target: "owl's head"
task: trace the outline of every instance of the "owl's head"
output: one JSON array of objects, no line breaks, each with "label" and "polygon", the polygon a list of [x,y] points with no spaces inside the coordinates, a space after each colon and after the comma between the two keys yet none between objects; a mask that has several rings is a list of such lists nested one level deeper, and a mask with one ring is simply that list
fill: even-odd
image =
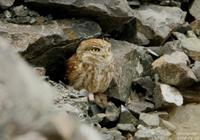
[{"label": "owl's head", "polygon": [[77,49],[76,53],[78,57],[82,59],[84,61],[96,61],[100,62],[111,61],[113,57],[111,50],[111,44],[108,42],[102,39],[90,39],[82,41]]}]

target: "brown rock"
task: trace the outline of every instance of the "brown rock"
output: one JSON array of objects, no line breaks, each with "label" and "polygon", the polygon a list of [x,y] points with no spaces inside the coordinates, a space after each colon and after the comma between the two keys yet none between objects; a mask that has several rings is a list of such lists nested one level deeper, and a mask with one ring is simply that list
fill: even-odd
[{"label": "brown rock", "polygon": [[160,79],[163,83],[168,84],[174,86],[185,86],[183,87],[190,85],[196,81],[197,80],[194,74],[191,69],[187,66],[189,62],[189,59],[185,53],[176,51],[171,54],[166,54],[162,56],[156,60],[152,63],[153,70],[158,74]]}]

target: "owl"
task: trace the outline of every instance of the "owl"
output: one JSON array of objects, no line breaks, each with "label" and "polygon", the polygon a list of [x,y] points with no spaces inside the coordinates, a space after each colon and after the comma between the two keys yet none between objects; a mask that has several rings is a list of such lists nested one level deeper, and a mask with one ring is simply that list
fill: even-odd
[{"label": "owl", "polygon": [[113,77],[114,73],[114,62],[113,55],[111,51],[111,44],[108,42],[104,40],[100,39],[89,39],[81,42],[77,49],[75,54],[70,58],[66,61],[66,73],[65,78],[69,83],[69,85],[73,86],[76,90],[85,89],[95,95],[105,96],[103,94],[107,89]]}]

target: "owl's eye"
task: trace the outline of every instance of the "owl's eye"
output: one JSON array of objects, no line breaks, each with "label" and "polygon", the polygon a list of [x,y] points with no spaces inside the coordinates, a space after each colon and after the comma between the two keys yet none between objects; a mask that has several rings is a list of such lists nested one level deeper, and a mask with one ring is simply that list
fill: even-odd
[{"label": "owl's eye", "polygon": [[99,52],[101,50],[98,48],[94,48],[90,49],[90,51]]}]

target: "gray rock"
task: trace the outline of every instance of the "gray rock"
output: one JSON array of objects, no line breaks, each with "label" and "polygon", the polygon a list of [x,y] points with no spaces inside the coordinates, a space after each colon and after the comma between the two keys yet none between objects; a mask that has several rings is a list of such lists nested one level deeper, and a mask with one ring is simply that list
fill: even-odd
[{"label": "gray rock", "polygon": [[136,102],[135,100],[135,102],[131,102],[126,104],[127,109],[131,112],[138,115],[143,112],[147,111],[152,110],[154,109],[154,105],[153,104],[149,102],[142,101],[138,102],[140,101]]},{"label": "gray rock", "polygon": [[151,64],[152,60],[151,56],[147,54],[147,53],[143,48],[130,43],[124,41],[110,40],[110,41],[112,45],[112,50],[114,55],[115,61],[115,74],[113,80],[109,89],[108,90],[108,95],[117,99],[124,102],[126,101],[131,92],[131,87],[133,80],[142,76],[149,75],[151,74]]},{"label": "gray rock", "polygon": [[0,8],[5,9],[10,7],[14,4],[15,0],[0,0]]},{"label": "gray rock", "polygon": [[153,114],[147,113],[141,113],[139,119],[141,121],[145,124],[149,126],[159,126],[160,122],[160,118],[159,118],[158,114],[154,114],[153,112]]},{"label": "gray rock", "polygon": [[200,36],[200,20],[198,19],[190,23],[191,26],[194,33],[198,36]]},{"label": "gray rock", "polygon": [[[132,11],[128,4],[129,3],[125,0],[111,0],[107,1],[95,0],[69,0],[65,1],[61,0],[57,0],[51,1],[53,0],[45,0],[47,1],[41,0],[25,0],[29,5],[32,4],[41,7],[42,5],[45,7],[55,8],[59,7],[60,10],[65,12],[60,12],[59,14],[71,15],[80,17],[86,17],[93,18],[98,21],[105,31],[106,30],[111,30],[114,28],[119,26],[130,19],[133,16]],[[56,13],[56,11],[60,11],[57,9],[52,12]]]},{"label": "gray rock", "polygon": [[180,106],[183,104],[183,98],[180,92],[175,88],[165,84],[157,84],[157,87],[155,88],[155,92],[153,96],[154,98],[155,106],[156,108],[169,106],[173,105]]},{"label": "gray rock", "polygon": [[165,7],[153,5],[145,5],[147,6],[142,6],[142,7],[136,10],[133,11],[135,12],[134,14],[137,19],[138,19],[137,26],[137,30],[142,33],[150,40],[152,44],[157,45],[158,45],[164,42],[168,37],[173,28],[174,28],[184,23],[185,19],[186,13],[181,10],[180,8],[174,7]]},{"label": "gray rock", "polygon": [[176,51],[171,54],[166,54],[162,56],[156,60],[152,63],[153,70],[158,74],[160,79],[163,83],[175,86],[185,86],[183,87],[190,85],[196,81],[197,80],[194,74],[190,68],[188,66],[189,62],[190,63],[189,59],[185,53]]},{"label": "gray rock", "polygon": [[142,46],[147,45],[150,43],[149,39],[143,34],[139,32],[137,32],[136,40],[138,40],[136,42],[137,44]]},{"label": "gray rock", "polygon": [[196,61],[200,61],[200,39],[196,38],[185,38],[187,39],[182,39],[181,42],[181,44],[186,54],[194,60]]},{"label": "gray rock", "polygon": [[103,132],[103,139],[106,140],[125,140],[120,131],[116,130],[111,130],[113,129],[109,130],[105,129],[106,130],[103,130],[102,134]]},{"label": "gray rock", "polygon": [[139,129],[135,134],[135,139],[138,140],[145,140],[143,139],[148,140],[169,140],[171,135],[173,135],[166,129],[164,129],[160,127],[149,129],[151,128],[147,128],[141,125],[139,125],[138,128]]},{"label": "gray rock", "polygon": [[134,124],[132,125],[136,126],[138,125],[138,121],[136,117],[131,114],[123,105],[121,108],[121,112],[119,120],[120,125],[121,124]]},{"label": "gray rock", "polygon": [[197,19],[199,19],[200,17],[199,12],[200,14],[200,1],[198,0],[193,0],[195,1],[191,4],[193,5],[191,6],[189,11],[191,15],[195,17]]},{"label": "gray rock", "polygon": [[174,125],[170,122],[163,119],[161,119],[161,126],[163,126],[169,130],[169,131],[174,132],[176,130],[176,126]]},{"label": "gray rock", "polygon": [[106,119],[109,121],[116,121],[118,118],[120,114],[120,108],[118,108],[111,102],[109,102],[105,112],[106,116]]},{"label": "gray rock", "polygon": [[194,66],[193,64],[192,70],[196,77],[197,77],[198,81],[200,81],[200,61],[195,61]]},{"label": "gray rock", "polygon": [[135,132],[136,130],[135,126],[132,124],[117,124],[117,129],[121,131],[130,132]]}]

